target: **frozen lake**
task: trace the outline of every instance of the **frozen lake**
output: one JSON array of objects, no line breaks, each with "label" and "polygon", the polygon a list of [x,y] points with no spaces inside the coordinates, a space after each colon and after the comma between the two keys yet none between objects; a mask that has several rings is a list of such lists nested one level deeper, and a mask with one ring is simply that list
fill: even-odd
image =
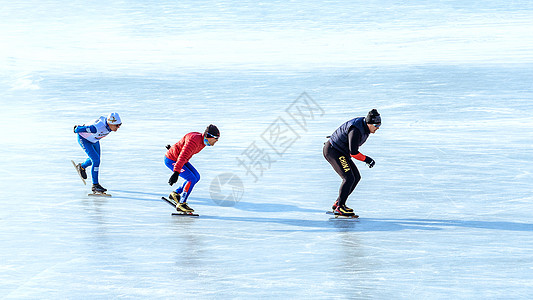
[{"label": "frozen lake", "polygon": [[[227,298],[398,299],[530,299],[533,294],[533,188],[533,71],[532,4],[526,0],[503,4],[491,0],[478,6],[450,0],[429,6],[421,1],[346,4],[285,2],[231,4],[206,1],[176,5],[169,1],[149,3],[100,2],[88,5],[75,1],[66,5],[45,1],[5,4],[0,12],[0,104],[0,122],[3,132],[0,160],[0,299],[103,299],[126,298],[223,299]],[[347,203],[361,216],[359,220],[330,220],[326,213],[336,198],[341,180],[322,156],[323,141],[343,122],[365,114],[374,107],[382,114],[383,125],[360,149],[377,161],[374,169],[356,161],[363,178]],[[202,176],[188,202],[201,216],[196,219],[172,217],[172,208],[160,199],[172,190],[167,183],[170,173],[163,163],[165,145],[177,142],[186,132],[202,131],[211,122],[221,129],[221,138],[215,147],[206,148],[190,160]],[[124,126],[102,140],[101,183],[114,197],[91,198],[69,161],[86,159],[71,128],[112,111],[120,112]],[[283,143],[271,136],[277,125],[289,130]],[[237,186],[219,184],[231,175]]]}]

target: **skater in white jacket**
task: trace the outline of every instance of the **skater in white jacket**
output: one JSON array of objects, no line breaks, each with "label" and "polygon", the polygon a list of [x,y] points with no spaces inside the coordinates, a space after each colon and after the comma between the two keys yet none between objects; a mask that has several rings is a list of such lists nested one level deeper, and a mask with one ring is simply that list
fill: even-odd
[{"label": "skater in white jacket", "polygon": [[92,189],[93,193],[103,193],[108,190],[104,188],[99,184],[98,178],[100,161],[100,147],[99,140],[107,136],[111,131],[116,132],[120,127],[122,123],[119,114],[115,112],[112,112],[107,117],[102,116],[95,120],[89,125],[78,125],[74,126],[74,133],[77,133],[78,142],[88,156],[87,160],[85,162],[77,164],[76,168],[81,177],[85,180],[87,177],[86,168],[92,166],[91,172],[92,178]]}]

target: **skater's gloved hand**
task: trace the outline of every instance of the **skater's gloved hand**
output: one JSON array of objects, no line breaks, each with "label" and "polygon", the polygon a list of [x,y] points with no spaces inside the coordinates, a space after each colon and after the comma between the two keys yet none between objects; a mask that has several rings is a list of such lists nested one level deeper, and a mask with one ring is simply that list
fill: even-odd
[{"label": "skater's gloved hand", "polygon": [[165,147],[168,151],[171,147],[171,145],[166,145]]},{"label": "skater's gloved hand", "polygon": [[171,176],[168,182],[170,186],[171,186],[177,182],[180,174],[179,172],[175,171]]},{"label": "skater's gloved hand", "polygon": [[75,125],[73,129],[73,132],[76,133],[76,128],[77,130],[78,125]]},{"label": "skater's gloved hand", "polygon": [[370,168],[372,168],[375,164],[375,162],[371,157],[367,156],[366,157],[364,161],[368,166]]}]

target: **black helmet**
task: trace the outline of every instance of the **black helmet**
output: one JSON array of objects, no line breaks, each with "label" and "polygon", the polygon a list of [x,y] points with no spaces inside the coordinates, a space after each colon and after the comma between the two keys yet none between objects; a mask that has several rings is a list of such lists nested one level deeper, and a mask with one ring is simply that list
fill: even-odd
[{"label": "black helmet", "polygon": [[367,124],[381,124],[381,118],[379,112],[378,113],[377,109],[372,109],[368,114],[365,119],[365,120]]},{"label": "black helmet", "polygon": [[204,137],[207,134],[211,135],[211,137],[215,137],[216,138],[220,137],[220,132],[216,125],[210,124],[206,129],[204,133]]}]

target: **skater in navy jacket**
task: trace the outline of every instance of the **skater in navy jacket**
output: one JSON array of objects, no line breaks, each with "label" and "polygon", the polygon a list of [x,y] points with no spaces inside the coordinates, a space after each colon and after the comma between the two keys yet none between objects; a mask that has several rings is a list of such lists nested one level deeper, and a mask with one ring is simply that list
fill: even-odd
[{"label": "skater in navy jacket", "polygon": [[356,160],[363,161],[371,168],[375,165],[375,161],[371,157],[363,155],[358,148],[365,143],[370,134],[375,133],[381,125],[381,117],[377,110],[373,109],[364,117],[355,118],[344,123],[332,134],[329,140],[325,144],[323,150],[324,157],[343,180],[340,188],[338,197],[332,208],[336,215],[356,217],[352,209],[346,206],[346,202],[348,197],[353,191],[361,178],[359,171],[351,158],[355,158]]}]

